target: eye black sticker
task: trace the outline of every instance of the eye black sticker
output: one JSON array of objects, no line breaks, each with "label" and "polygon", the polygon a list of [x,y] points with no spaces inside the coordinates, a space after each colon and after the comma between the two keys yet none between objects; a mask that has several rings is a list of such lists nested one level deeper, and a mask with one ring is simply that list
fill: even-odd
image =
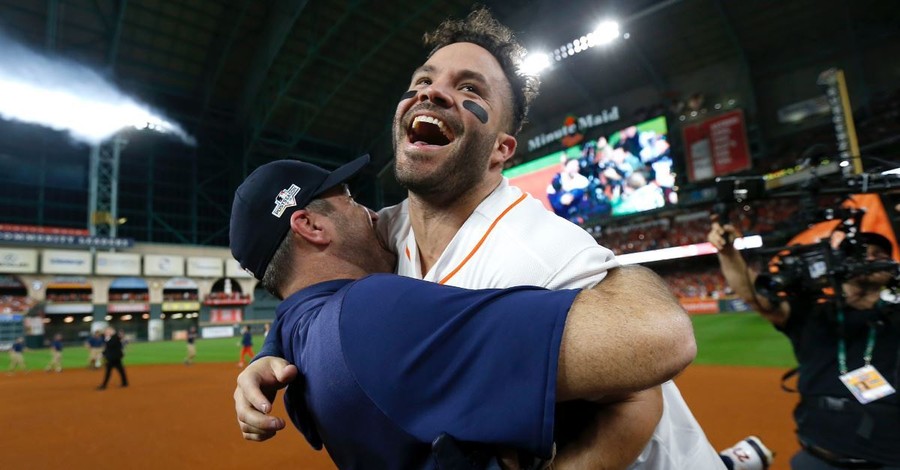
[{"label": "eye black sticker", "polygon": [[463,103],[463,107],[474,114],[483,124],[486,124],[488,120],[488,115],[485,109],[476,103],[470,100],[464,100]]},{"label": "eye black sticker", "polygon": [[401,101],[406,100],[413,97],[417,95],[417,91],[415,90],[409,90],[401,95]]}]

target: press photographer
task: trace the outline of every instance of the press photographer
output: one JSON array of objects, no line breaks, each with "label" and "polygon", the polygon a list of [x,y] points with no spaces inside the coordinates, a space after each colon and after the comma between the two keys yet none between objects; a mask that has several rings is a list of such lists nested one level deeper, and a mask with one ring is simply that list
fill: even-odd
[{"label": "press photographer", "polygon": [[714,214],[708,240],[715,246],[726,281],[737,294],[790,339],[799,368],[798,387],[801,399],[794,412],[798,438],[802,448],[790,461],[794,470],[849,468],[900,469],[900,399],[895,391],[898,385],[898,363],[900,359],[900,327],[897,313],[898,305],[886,300],[897,275],[897,264],[892,260],[893,244],[886,236],[870,232],[856,232],[860,224],[848,222],[849,230],[837,230],[834,237],[823,243],[792,247],[778,257],[779,273],[761,276],[750,268],[731,242],[742,235],[732,225],[720,223]]}]

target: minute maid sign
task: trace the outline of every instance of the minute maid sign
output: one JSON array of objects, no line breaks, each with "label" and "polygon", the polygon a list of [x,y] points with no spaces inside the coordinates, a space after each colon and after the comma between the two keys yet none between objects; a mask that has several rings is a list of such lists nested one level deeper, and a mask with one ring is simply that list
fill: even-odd
[{"label": "minute maid sign", "polygon": [[590,114],[575,118],[573,122],[568,122],[559,128],[547,133],[540,134],[528,140],[528,152],[533,151],[546,145],[563,139],[568,136],[581,132],[591,128],[619,120],[620,118],[619,110],[617,105],[596,114]]}]

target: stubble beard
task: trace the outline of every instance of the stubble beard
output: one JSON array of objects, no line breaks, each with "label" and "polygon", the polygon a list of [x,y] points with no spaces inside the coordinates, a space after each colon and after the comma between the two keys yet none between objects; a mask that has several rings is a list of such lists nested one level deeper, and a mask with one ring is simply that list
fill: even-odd
[{"label": "stubble beard", "polygon": [[[456,142],[461,144],[447,156],[444,162],[430,173],[424,174],[411,168],[412,164],[401,164],[399,157],[395,159],[394,172],[398,183],[411,193],[425,200],[438,205],[447,205],[458,199],[483,181],[487,171],[489,156],[493,148],[495,137],[485,133],[471,133],[467,135],[458,136]],[[406,139],[406,130],[395,125],[394,142],[395,156],[398,156],[400,143]]]},{"label": "stubble beard", "polygon": [[396,256],[391,252],[385,249],[372,229],[357,221],[349,220],[344,214],[332,215],[337,230],[342,233],[343,244],[337,252],[338,257],[358,267],[368,274],[383,273],[394,273],[396,264]]}]

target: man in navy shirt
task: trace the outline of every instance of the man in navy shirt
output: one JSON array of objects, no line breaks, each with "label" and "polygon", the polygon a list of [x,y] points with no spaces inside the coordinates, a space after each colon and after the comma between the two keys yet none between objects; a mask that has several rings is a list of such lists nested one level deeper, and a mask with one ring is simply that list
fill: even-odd
[{"label": "man in navy shirt", "polygon": [[52,370],[56,372],[62,372],[62,354],[63,346],[61,333],[56,333],[51,344],[51,360],[44,370],[48,372]]},{"label": "man in navy shirt", "polygon": [[366,155],[330,173],[312,165],[286,159],[258,167],[236,191],[231,220],[230,243],[233,256],[271,292],[283,300],[272,328],[287,358],[297,366],[301,376],[288,389],[285,399],[290,418],[316,449],[325,446],[339,468],[436,468],[430,443],[445,433],[460,441],[512,448],[546,459],[552,457],[555,403],[570,400],[606,401],[665,382],[689,364],[697,351],[689,319],[659,277],[639,266],[616,268],[594,289],[553,291],[530,287],[472,291],[386,274],[392,271],[395,256],[382,247],[373,228],[378,216],[354,202],[343,184],[369,161]]},{"label": "man in navy shirt", "polygon": [[196,327],[191,325],[188,332],[186,337],[187,345],[187,355],[184,361],[185,365],[191,365],[193,361],[196,356],[196,348],[195,341],[197,336]]},{"label": "man in navy shirt", "polygon": [[25,349],[24,337],[18,337],[12,345],[9,351],[10,361],[8,372],[12,373],[16,372],[20,367],[23,370],[27,371],[23,353]]}]

